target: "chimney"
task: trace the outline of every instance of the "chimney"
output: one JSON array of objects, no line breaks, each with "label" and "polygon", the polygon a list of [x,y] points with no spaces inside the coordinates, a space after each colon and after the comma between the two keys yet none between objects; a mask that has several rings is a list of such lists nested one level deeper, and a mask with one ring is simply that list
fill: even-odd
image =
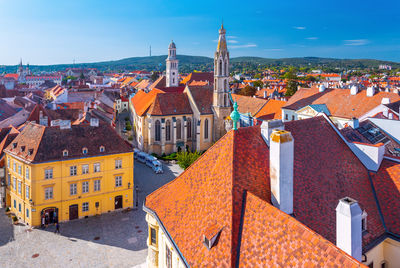
[{"label": "chimney", "polygon": [[268,146],[270,145],[269,140],[270,136],[274,129],[283,130],[284,130],[284,125],[282,121],[277,119],[278,120],[263,121],[261,125],[261,134],[264,140],[267,144]]},{"label": "chimney", "polygon": [[344,198],[339,200],[339,202],[336,208],[336,245],[341,249],[359,261],[361,261],[362,253],[362,211],[357,201],[349,197]]},{"label": "chimney", "polygon": [[348,122],[349,126],[350,126],[354,129],[360,128],[359,127],[359,120],[356,118],[354,117]]},{"label": "chimney", "polygon": [[267,97],[267,93],[266,89],[263,93],[263,98],[266,99]]},{"label": "chimney", "polygon": [[294,155],[294,140],[290,132],[283,130],[274,130],[271,135],[270,140],[270,173],[271,195],[271,200],[273,205],[289,215],[293,213],[293,177]]},{"label": "chimney", "polygon": [[324,84],[321,84],[319,87],[319,92],[324,92],[326,88]]},{"label": "chimney", "polygon": [[352,95],[356,95],[358,92],[358,87],[356,85],[352,85],[354,86],[351,86],[350,90],[350,94]]},{"label": "chimney", "polygon": [[375,92],[375,88],[372,86],[371,86],[367,88],[366,94],[368,97],[372,97],[373,96]]},{"label": "chimney", "polygon": [[382,97],[381,104],[390,104],[390,98],[383,98]]}]

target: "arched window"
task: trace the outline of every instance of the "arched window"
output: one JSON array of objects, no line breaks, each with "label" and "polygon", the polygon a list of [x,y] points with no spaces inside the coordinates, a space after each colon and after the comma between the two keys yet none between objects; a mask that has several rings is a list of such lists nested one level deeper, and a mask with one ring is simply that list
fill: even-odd
[{"label": "arched window", "polygon": [[171,123],[168,119],[166,122],[166,141],[170,141],[171,139]]},{"label": "arched window", "polygon": [[225,93],[224,96],[224,106],[228,106],[227,97]]},{"label": "arched window", "polygon": [[225,83],[225,90],[227,93],[228,89],[228,81],[226,78]]},{"label": "arched window", "polygon": [[161,133],[161,127],[160,122],[158,119],[155,123],[155,141],[160,141]]},{"label": "arched window", "polygon": [[177,139],[181,139],[181,121],[179,118],[176,122],[176,131]]},{"label": "arched window", "polygon": [[222,60],[220,60],[219,67],[219,75],[222,75]]},{"label": "arched window", "polygon": [[204,138],[207,139],[208,139],[209,134],[207,133],[209,132],[208,129],[209,129],[208,126],[208,119],[205,119],[204,124]]},{"label": "arched window", "polygon": [[187,127],[187,138],[191,138],[192,131],[191,124],[191,120],[192,119],[188,118]]},{"label": "arched window", "polygon": [[225,76],[226,76],[230,75],[228,73],[228,69],[227,62],[225,62]]}]

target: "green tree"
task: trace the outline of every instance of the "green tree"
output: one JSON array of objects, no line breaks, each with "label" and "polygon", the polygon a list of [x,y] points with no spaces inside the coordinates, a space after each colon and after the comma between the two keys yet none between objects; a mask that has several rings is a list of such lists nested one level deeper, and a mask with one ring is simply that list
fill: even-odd
[{"label": "green tree", "polygon": [[181,168],[186,169],[194,162],[200,157],[200,153],[196,152],[198,151],[192,152],[187,151],[183,152],[179,152],[177,155],[178,164]]},{"label": "green tree", "polygon": [[259,80],[258,80],[254,82],[253,83],[254,87],[257,88],[258,87],[263,88],[263,82]]},{"label": "green tree", "polygon": [[288,97],[292,96],[296,93],[298,85],[298,82],[294,80],[289,80],[287,86],[286,85],[287,90],[286,91],[285,96],[289,96]]},{"label": "green tree", "polygon": [[159,74],[157,72],[153,72],[150,78],[152,80],[150,81],[155,81],[159,78]]},{"label": "green tree", "polygon": [[257,90],[256,88],[248,85],[246,86],[240,90],[238,94],[240,95],[249,96],[254,96]]}]

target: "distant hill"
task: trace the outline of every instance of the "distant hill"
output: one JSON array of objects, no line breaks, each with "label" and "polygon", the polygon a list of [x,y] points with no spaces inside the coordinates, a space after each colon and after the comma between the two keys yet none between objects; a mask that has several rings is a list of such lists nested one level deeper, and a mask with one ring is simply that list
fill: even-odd
[{"label": "distant hill", "polygon": [[[362,68],[377,68],[381,64],[386,64],[390,65],[394,68],[400,68],[400,63],[369,59],[339,59],[311,57],[289,58],[273,59],[257,57],[237,57],[231,59],[232,70],[242,71],[245,70],[253,70],[260,67],[273,66],[279,67],[290,66],[304,67],[321,68],[326,67],[334,69],[335,68],[355,69]],[[40,72],[61,71],[69,67],[73,67],[96,68],[102,71],[112,71],[137,70],[145,69],[150,71],[154,70],[165,71],[165,63],[166,55],[160,56],[142,57],[134,57],[117,60],[91,63],[70,64],[48,65],[31,65],[30,67],[33,72]],[[181,72],[190,72],[194,70],[203,71],[213,71],[213,59],[208,57],[199,56],[177,55],[179,62],[179,67]],[[17,66],[0,66],[0,73],[7,72],[5,73],[16,72]]]}]

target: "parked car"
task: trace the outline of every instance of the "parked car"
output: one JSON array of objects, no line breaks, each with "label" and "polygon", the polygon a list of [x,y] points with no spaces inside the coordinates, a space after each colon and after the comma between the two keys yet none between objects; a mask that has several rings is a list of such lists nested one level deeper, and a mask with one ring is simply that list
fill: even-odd
[{"label": "parked car", "polygon": [[146,158],[146,165],[150,167],[154,166],[153,165],[153,161],[157,161],[157,158],[151,155],[147,155]]},{"label": "parked car", "polygon": [[144,152],[141,152],[137,154],[137,158],[139,162],[144,163],[146,162],[146,157],[147,159],[148,154]]},{"label": "parked car", "polygon": [[157,174],[163,173],[163,170],[162,165],[160,161],[157,160],[153,162],[153,168],[152,166],[153,171]]}]

